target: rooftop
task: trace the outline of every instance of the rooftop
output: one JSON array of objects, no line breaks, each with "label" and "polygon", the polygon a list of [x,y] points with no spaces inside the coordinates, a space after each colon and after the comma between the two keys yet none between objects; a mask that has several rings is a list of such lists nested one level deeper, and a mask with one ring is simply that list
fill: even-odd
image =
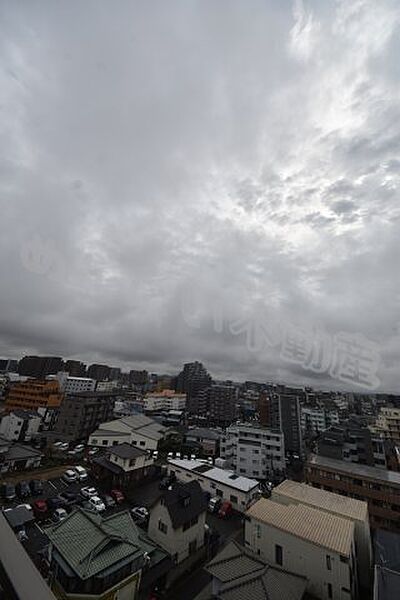
[{"label": "rooftop", "polygon": [[212,480],[229,486],[234,489],[247,492],[259,487],[259,482],[255,480],[241,476],[237,476],[233,471],[218,468],[207,464],[199,460],[175,459],[169,459],[168,463],[176,467],[196,472]]},{"label": "rooftop", "polygon": [[285,505],[262,498],[250,507],[246,514],[248,516],[305,540],[309,542],[346,556],[350,555],[352,542],[354,534],[354,524],[350,520],[302,505]]},{"label": "rooftop", "polygon": [[326,468],[348,474],[381,481],[400,486],[400,473],[389,471],[385,469],[347,462],[318,455],[310,455],[306,464],[311,467],[319,467]]},{"label": "rooftop", "polygon": [[131,445],[127,443],[121,443],[110,448],[110,453],[124,459],[129,459],[136,458],[140,456],[143,456],[148,454],[146,451],[139,448]]},{"label": "rooftop", "polygon": [[205,512],[207,508],[207,503],[200,485],[197,481],[193,481],[186,483],[176,483],[171,489],[164,492],[161,498],[169,513],[174,529],[177,529],[185,523]]},{"label": "rooftop", "polygon": [[271,499],[279,502],[279,497],[282,496],[288,499],[319,509],[358,520],[364,521],[368,519],[368,507],[367,502],[354,499],[330,492],[315,488],[306,484],[297,482],[287,479],[274,489],[272,493]]},{"label": "rooftop", "polygon": [[221,436],[221,434],[215,431],[205,428],[194,428],[190,429],[190,427],[185,434],[187,438],[188,437],[201,437],[205,439],[215,440],[219,440]]},{"label": "rooftop", "polygon": [[105,518],[84,509],[77,509],[68,515],[64,521],[46,530],[48,537],[61,557],[80,579],[84,580],[94,576],[120,562],[127,559],[133,560],[142,557],[145,551],[150,554],[156,548],[143,539],[127,511],[120,512]]},{"label": "rooftop", "polygon": [[[272,566],[253,553],[232,541],[212,560],[206,565],[205,570],[220,582],[220,589],[217,596],[223,600],[302,600],[307,584],[307,579]],[[212,598],[211,590],[203,596]]]},{"label": "rooftop", "polygon": [[126,434],[130,434],[134,431],[144,436],[158,441],[164,437],[167,428],[154,420],[140,413],[122,417],[121,418],[106,422],[101,424],[98,429],[91,434],[91,437],[99,436],[112,433],[120,435]]}]

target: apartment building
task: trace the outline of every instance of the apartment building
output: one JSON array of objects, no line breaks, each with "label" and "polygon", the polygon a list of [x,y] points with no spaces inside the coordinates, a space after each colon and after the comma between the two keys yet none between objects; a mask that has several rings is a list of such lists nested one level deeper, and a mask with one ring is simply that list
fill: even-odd
[{"label": "apartment building", "polygon": [[35,410],[41,407],[56,408],[60,406],[63,399],[63,395],[59,389],[59,385],[57,381],[48,381],[44,380],[28,379],[27,381],[13,384],[9,389],[6,398],[5,407],[9,410],[17,408],[28,410]]},{"label": "apartment building", "polygon": [[113,415],[115,394],[106,394],[94,392],[82,392],[66,396],[61,406],[56,424],[54,430],[59,438],[69,440],[86,440],[95,429],[103,422],[109,420]]},{"label": "apartment building", "polygon": [[356,557],[361,585],[367,590],[369,586],[372,561],[372,549],[368,510],[368,506],[366,502],[318,489],[306,484],[297,482],[288,479],[273,489],[271,496],[272,501],[287,505],[292,504],[308,506],[349,520],[354,523],[354,529],[356,548]]},{"label": "apartment building", "polygon": [[18,374],[40,379],[45,379],[50,374],[54,374],[63,370],[63,360],[61,357],[43,356],[25,356],[19,361],[18,368]]},{"label": "apartment building", "polygon": [[396,444],[400,446],[400,408],[382,407],[375,423],[371,428],[372,431],[382,435],[382,436],[391,440]]},{"label": "apartment building", "polygon": [[227,428],[221,438],[220,449],[220,456],[227,461],[227,466],[232,469],[239,475],[259,479],[270,479],[283,474],[285,470],[285,458],[284,435],[280,430],[275,430],[243,423],[238,423]]},{"label": "apartment building", "polygon": [[95,390],[96,386],[96,381],[93,379],[85,377],[77,377],[68,375],[68,373],[64,371],[65,372],[60,372],[55,375],[49,375],[46,380],[55,380],[59,382],[60,389],[63,393],[70,394],[85,392],[91,392]]},{"label": "apartment building", "polygon": [[173,390],[167,389],[160,392],[152,393],[147,394],[143,400],[145,413],[159,412],[172,410],[179,411],[184,411],[186,407],[186,393],[178,393]]},{"label": "apartment building", "polygon": [[332,459],[317,455],[310,455],[305,467],[305,481],[315,487],[367,502],[371,527],[391,530],[396,532],[400,532],[400,473],[390,471],[383,469]]},{"label": "apartment building", "polygon": [[221,432],[216,430],[204,428],[189,427],[185,435],[185,442],[188,444],[192,444],[201,448],[201,451],[205,454],[215,456],[218,454],[219,444],[221,436]]},{"label": "apartment building", "polygon": [[170,554],[177,565],[198,551],[204,544],[205,526],[207,503],[201,489],[200,485],[196,480],[185,483],[177,483],[169,490],[165,491],[152,508],[150,514],[148,530],[149,537]]},{"label": "apartment building", "polygon": [[310,432],[317,434],[324,431],[333,425],[339,423],[339,416],[337,411],[328,411],[324,408],[305,406],[300,406],[300,419],[303,436],[306,432]]},{"label": "apartment building", "polygon": [[89,438],[89,445],[105,447],[125,442],[138,447],[144,450],[156,450],[161,440],[168,436],[170,432],[168,428],[148,417],[142,414],[134,414],[134,415],[123,417],[119,419],[101,423],[95,431],[93,431]]},{"label": "apartment building", "polygon": [[286,505],[262,498],[252,505],[246,513],[245,528],[245,545],[268,562],[292,573],[303,576],[307,579],[307,593],[321,600],[348,600],[358,597],[358,577],[355,556],[354,522],[302,504],[292,504]]},{"label": "apartment building", "polygon": [[204,461],[199,460],[171,459],[168,462],[168,473],[176,476],[178,480],[185,482],[190,481],[198,481],[203,491],[208,493],[213,497],[217,496],[223,500],[230,501],[234,509],[240,512],[245,512],[250,505],[259,495],[259,482],[253,479],[237,475],[232,471],[214,467]]}]

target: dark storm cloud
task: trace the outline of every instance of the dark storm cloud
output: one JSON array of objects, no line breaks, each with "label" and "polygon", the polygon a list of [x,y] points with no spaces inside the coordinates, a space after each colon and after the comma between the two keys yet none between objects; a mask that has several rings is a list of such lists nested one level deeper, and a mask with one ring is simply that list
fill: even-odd
[{"label": "dark storm cloud", "polygon": [[398,37],[400,9],[395,1],[347,3],[255,1],[250,6],[245,2],[118,2],[53,3],[45,1],[1,3],[1,65],[0,192],[1,201],[0,272],[1,278],[0,353],[17,356],[24,352],[48,352],[164,371],[176,371],[184,360],[201,358],[217,377],[273,378],[335,386],[328,373],[316,373],[282,359],[278,345],[251,346],[247,333],[267,321],[280,324],[281,332],[298,322],[333,335],[341,331],[363,335],[378,344],[383,361],[379,374],[383,390],[396,388],[396,366],[400,357],[398,243],[400,164]]}]

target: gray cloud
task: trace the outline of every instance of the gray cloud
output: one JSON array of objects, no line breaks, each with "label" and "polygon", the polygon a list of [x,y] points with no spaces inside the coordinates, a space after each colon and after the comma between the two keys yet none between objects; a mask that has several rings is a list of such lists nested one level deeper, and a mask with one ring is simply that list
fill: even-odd
[{"label": "gray cloud", "polygon": [[[400,10],[395,0],[324,3],[312,1],[289,4],[275,1],[235,2],[120,2],[112,8],[108,2],[56,3],[43,0],[37,3],[4,1],[1,6],[0,81],[2,92],[0,132],[0,196],[1,200],[0,273],[1,277],[0,352],[6,356],[29,352],[50,352],[90,360],[106,360],[124,367],[145,366],[155,370],[176,371],[184,360],[201,358],[216,376],[303,381],[329,386],[351,386],[282,360],[277,346],[249,352],[244,334],[231,335],[229,322],[263,315],[283,325],[302,323],[333,335],[340,331],[361,334],[378,344],[383,361],[379,371],[382,389],[396,390],[398,361],[400,357],[398,242],[400,160],[398,39]],[[215,326],[217,312],[222,325]]]}]

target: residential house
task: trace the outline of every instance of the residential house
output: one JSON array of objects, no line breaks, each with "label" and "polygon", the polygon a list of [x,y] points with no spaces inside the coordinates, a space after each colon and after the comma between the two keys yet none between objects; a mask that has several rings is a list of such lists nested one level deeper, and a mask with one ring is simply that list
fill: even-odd
[{"label": "residential house", "polygon": [[0,423],[0,435],[9,440],[24,442],[28,442],[38,433],[42,420],[40,415],[36,411],[19,409],[15,409],[3,416]]},{"label": "residential house", "polygon": [[170,430],[161,424],[150,418],[142,414],[137,414],[110,421],[101,423],[95,431],[89,437],[89,445],[93,446],[106,447],[125,442],[129,444],[137,446],[144,450],[156,450],[160,442],[168,435]]},{"label": "residential house", "polygon": [[0,438],[0,473],[2,474],[15,471],[19,471],[33,469],[39,467],[41,462],[42,456],[41,452],[27,445],[12,442],[4,438]]},{"label": "residential house", "polygon": [[198,482],[192,481],[187,483],[175,483],[170,490],[166,490],[151,509],[148,530],[149,537],[170,554],[177,565],[196,552],[204,545],[205,525],[207,502]]},{"label": "residential house", "polygon": [[149,452],[146,451],[125,442],[111,447],[105,456],[95,457],[92,462],[92,474],[97,480],[101,481],[110,489],[114,487],[118,487],[127,488],[132,484],[141,480],[147,477],[149,470],[154,461]]}]

